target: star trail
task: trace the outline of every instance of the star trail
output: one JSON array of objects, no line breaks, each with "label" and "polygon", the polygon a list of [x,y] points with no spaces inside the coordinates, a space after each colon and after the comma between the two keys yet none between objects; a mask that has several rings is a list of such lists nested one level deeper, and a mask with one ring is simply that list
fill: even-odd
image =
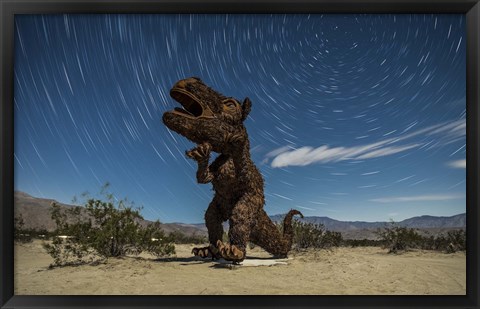
[{"label": "star trail", "polygon": [[465,38],[465,19],[463,15],[407,15],[289,15],[17,15],[15,19],[14,107],[15,143],[15,189],[35,196],[55,199],[66,203],[83,192],[96,193],[107,180],[115,196],[135,201],[146,218],[166,222],[203,223],[203,215],[213,195],[210,185],[198,185],[195,180],[196,164],[183,154],[196,145],[164,127],[161,115],[177,105],[169,96],[170,87],[179,79],[195,76],[225,95],[252,101],[252,111],[245,124],[249,132],[252,157],[265,179],[266,211],[271,215],[297,208],[308,216],[328,216],[337,220],[367,221],[400,220],[419,215],[454,215],[466,211],[465,184],[466,171]]}]

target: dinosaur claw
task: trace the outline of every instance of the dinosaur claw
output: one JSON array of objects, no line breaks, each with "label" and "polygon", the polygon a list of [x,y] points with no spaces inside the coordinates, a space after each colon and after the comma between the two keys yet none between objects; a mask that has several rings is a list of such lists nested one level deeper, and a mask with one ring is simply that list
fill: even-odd
[{"label": "dinosaur claw", "polygon": [[232,261],[235,262],[240,262],[244,260],[245,256],[244,252],[237,247],[237,246],[229,244],[225,244],[219,240],[217,242],[217,248],[221,257],[222,257],[226,260]]},{"label": "dinosaur claw", "polygon": [[211,251],[209,247],[198,248],[196,247],[192,249],[192,253],[194,256],[198,256],[204,258],[211,257],[213,256]]},{"label": "dinosaur claw", "polygon": [[232,246],[232,251],[231,249],[233,256],[234,256],[238,258],[244,257],[243,256],[243,252],[236,247],[237,246]]},{"label": "dinosaur claw", "polygon": [[186,156],[197,161],[208,160],[210,155],[211,149],[211,145],[208,143],[203,143],[188,151],[186,151]]},{"label": "dinosaur claw", "polygon": [[197,149],[200,154],[204,157],[208,156],[210,154],[212,146],[208,143],[204,143],[200,145],[199,145]]}]

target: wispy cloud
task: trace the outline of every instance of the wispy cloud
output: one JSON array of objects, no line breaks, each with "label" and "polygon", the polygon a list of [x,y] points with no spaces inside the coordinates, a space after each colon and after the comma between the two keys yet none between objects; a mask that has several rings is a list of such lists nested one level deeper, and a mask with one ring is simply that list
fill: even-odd
[{"label": "wispy cloud", "polygon": [[373,158],[390,155],[405,151],[411,149],[415,148],[421,145],[422,144],[414,144],[405,146],[397,147],[386,147],[366,153],[366,154],[356,157],[357,160],[360,160]]},{"label": "wispy cloud", "polygon": [[273,193],[271,194],[277,197],[291,201],[294,200],[290,198],[279,194]]},{"label": "wispy cloud", "polygon": [[313,211],[317,211],[317,209],[315,209],[311,208],[298,205],[293,206],[296,207],[307,210]]},{"label": "wispy cloud", "polygon": [[416,137],[434,137],[438,138],[440,144],[444,145],[463,138],[465,134],[465,119],[461,120],[445,123],[435,125],[395,137],[386,139],[373,143],[350,147],[332,147],[325,145],[315,148],[308,146],[302,147],[295,149],[286,146],[273,150],[266,155],[266,159],[273,157],[271,167],[278,168],[289,166],[305,166],[314,163],[326,163],[343,161],[348,160],[364,160],[391,155],[422,147],[429,143],[425,142],[414,142],[410,140]]},{"label": "wispy cloud", "polygon": [[431,195],[409,196],[386,197],[381,198],[371,199],[369,201],[382,203],[405,202],[431,201],[443,201],[448,200],[461,199],[465,197],[466,196],[461,194],[458,194],[454,195]]},{"label": "wispy cloud", "polygon": [[458,160],[449,162],[446,164],[450,167],[455,168],[465,169],[466,167],[466,161],[464,158],[463,160]]},{"label": "wispy cloud", "polygon": [[278,148],[272,151],[271,151],[264,156],[268,158],[272,157],[277,156],[277,155],[289,150],[293,149],[292,148],[288,146],[285,146]]}]

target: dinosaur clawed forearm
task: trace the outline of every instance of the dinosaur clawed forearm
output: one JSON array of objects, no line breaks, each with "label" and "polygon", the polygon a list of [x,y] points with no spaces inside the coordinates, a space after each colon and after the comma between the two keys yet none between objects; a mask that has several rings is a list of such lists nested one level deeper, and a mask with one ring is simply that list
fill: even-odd
[{"label": "dinosaur clawed forearm", "polygon": [[187,151],[186,152],[187,157],[188,157],[198,162],[207,162],[207,165],[210,157],[210,154],[212,147],[209,143],[205,142],[204,143],[197,145],[197,147]]},{"label": "dinosaur clawed forearm", "polygon": [[198,183],[210,183],[213,179],[213,175],[209,169],[209,162],[211,149],[211,145],[208,143],[202,143],[196,147],[186,152],[186,156],[194,160],[198,163],[198,169],[196,175]]},{"label": "dinosaur clawed forearm", "polygon": [[209,170],[208,165],[207,165],[204,167],[199,164],[199,167],[196,174],[197,182],[203,184],[204,184],[208,183],[212,181],[214,177],[212,173]]}]

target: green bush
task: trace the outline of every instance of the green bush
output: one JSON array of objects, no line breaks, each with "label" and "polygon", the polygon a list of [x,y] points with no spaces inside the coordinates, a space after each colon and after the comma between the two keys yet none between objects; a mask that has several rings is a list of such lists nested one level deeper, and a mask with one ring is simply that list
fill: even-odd
[{"label": "green bush", "polygon": [[49,255],[54,259],[54,263],[51,264],[50,267],[86,264],[91,264],[95,262],[99,262],[104,260],[105,258],[101,256],[92,248],[86,244],[78,242],[75,238],[69,238],[53,237],[52,243],[44,243],[43,246]]},{"label": "green bush", "polygon": [[466,234],[464,230],[457,230],[449,231],[446,235],[442,234],[435,236],[426,236],[419,234],[416,229],[398,226],[395,222],[391,221],[385,228],[377,230],[377,235],[379,236],[382,247],[389,249],[389,253],[396,253],[400,251],[405,251],[409,249],[418,249],[442,251],[448,253],[466,250]]},{"label": "green bush", "polygon": [[22,215],[18,215],[20,216],[14,218],[14,241],[21,243],[27,243],[32,241],[33,237],[30,230],[25,229],[25,224]]},{"label": "green bush", "polygon": [[466,251],[466,231],[464,230],[457,230],[453,231],[449,231],[447,234],[447,237],[446,237],[449,243],[448,247],[446,249],[447,253],[452,253],[458,251]]},{"label": "green bush", "polygon": [[293,245],[296,250],[311,248],[320,249],[328,249],[334,247],[338,247],[342,242],[342,237],[341,233],[327,230],[325,228],[322,224],[318,224],[302,222],[294,219],[292,223],[294,232]]},{"label": "green bush", "polygon": [[51,244],[44,243],[44,247],[54,259],[53,266],[58,266],[90,263],[111,257],[120,257],[129,254],[139,254],[144,251],[148,252],[158,257],[171,255],[175,253],[175,249],[172,237],[165,235],[158,221],[142,227],[139,221],[143,219],[140,213],[140,209],[135,207],[125,199],[115,201],[113,194],[105,193],[108,183],[101,190],[105,200],[89,198],[83,207],[77,207],[65,209],[52,202],[51,216],[56,225],[55,236]]},{"label": "green bush", "polygon": [[355,247],[359,247],[374,246],[372,247],[378,246],[382,246],[383,242],[376,240],[369,239],[363,238],[365,239],[345,239],[342,244],[344,246],[349,246],[353,248]]},{"label": "green bush", "polygon": [[394,222],[392,220],[387,226],[382,229],[378,229],[376,233],[380,238],[383,248],[389,249],[389,253],[397,253],[400,251],[404,251],[415,248],[420,248],[423,241],[422,236],[415,229],[399,226]]},{"label": "green bush", "polygon": [[453,230],[446,233],[447,234],[442,234],[436,237],[430,236],[426,242],[425,246],[427,250],[428,249],[442,251],[448,253],[453,253],[459,251],[466,251],[466,234],[465,230]]}]

